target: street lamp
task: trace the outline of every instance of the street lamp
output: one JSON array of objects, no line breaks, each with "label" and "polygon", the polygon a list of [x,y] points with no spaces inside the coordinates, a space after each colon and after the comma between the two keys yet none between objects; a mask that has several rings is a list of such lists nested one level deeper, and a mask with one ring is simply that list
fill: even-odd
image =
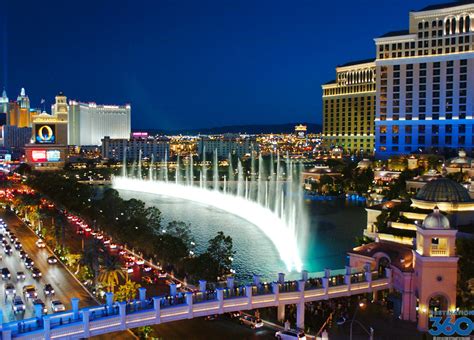
[{"label": "street lamp", "polygon": [[360,309],[365,308],[366,304],[365,303],[361,301],[358,305],[351,320],[350,329],[350,340],[352,340],[353,327],[353,323],[356,322],[369,336],[369,340],[373,340],[374,338],[374,330],[371,326],[368,331],[367,329],[362,323],[355,319],[357,312]]}]

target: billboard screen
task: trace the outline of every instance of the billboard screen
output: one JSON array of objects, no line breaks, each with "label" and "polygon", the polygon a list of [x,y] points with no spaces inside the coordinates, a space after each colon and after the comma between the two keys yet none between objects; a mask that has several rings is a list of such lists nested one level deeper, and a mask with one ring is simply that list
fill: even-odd
[{"label": "billboard screen", "polygon": [[48,162],[56,162],[60,161],[60,151],[58,150],[48,150],[46,153],[46,157]]},{"label": "billboard screen", "polygon": [[51,124],[39,124],[41,125],[36,125],[35,130],[35,143],[38,144],[52,144],[56,143],[55,125]]},{"label": "billboard screen", "polygon": [[32,150],[32,154],[31,152],[32,157],[32,161],[35,162],[46,162],[47,160],[46,154],[46,150]]}]

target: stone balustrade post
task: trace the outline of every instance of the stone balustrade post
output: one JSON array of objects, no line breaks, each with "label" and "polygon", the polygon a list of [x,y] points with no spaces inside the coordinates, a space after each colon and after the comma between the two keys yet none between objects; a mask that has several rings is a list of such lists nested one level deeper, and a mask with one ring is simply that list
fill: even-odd
[{"label": "stone balustrade post", "polygon": [[245,291],[247,299],[248,309],[252,309],[252,286],[250,285],[246,285],[245,287]]},{"label": "stone balustrade post", "polygon": [[159,297],[153,297],[153,303],[155,315],[155,322],[156,324],[160,324],[161,322],[161,298]]},{"label": "stone balustrade post", "polygon": [[234,288],[234,282],[235,284],[234,277],[227,277],[227,288],[232,289]]},{"label": "stone balustrade post", "polygon": [[253,277],[253,281],[254,285],[258,287],[260,284],[260,275],[254,274]]},{"label": "stone balustrade post", "polygon": [[43,315],[43,308],[40,304],[36,304],[35,306],[34,304],[35,317],[39,319],[41,319]]},{"label": "stone balustrade post", "polygon": [[51,323],[50,316],[46,315],[44,316],[43,317],[43,322],[44,336],[45,340],[49,340],[50,339]]},{"label": "stone balustrade post", "polygon": [[285,273],[278,273],[278,281],[280,284],[284,284],[285,280]]},{"label": "stone balustrade post", "polygon": [[140,303],[142,308],[146,307],[145,306],[146,300],[146,288],[144,287],[140,287],[139,289],[138,287],[139,297]]},{"label": "stone balustrade post", "polygon": [[205,293],[207,289],[207,281],[205,280],[199,280],[199,288],[200,292]]},{"label": "stone balustrade post", "polygon": [[83,321],[84,338],[89,338],[90,334],[90,311],[88,308],[84,308],[82,311]]},{"label": "stone balustrade post", "polygon": [[303,270],[302,272],[302,276],[301,280],[306,281],[308,280],[308,272],[307,270]]},{"label": "stone balustrade post", "polygon": [[279,297],[279,288],[280,284],[277,282],[272,282],[272,291],[275,298],[275,305],[278,305]]},{"label": "stone balustrade post", "polygon": [[120,322],[120,326],[122,330],[126,330],[127,329],[126,324],[126,302],[119,302],[119,310]]},{"label": "stone balustrade post", "polygon": [[305,285],[306,281],[302,280],[298,280],[300,281],[297,281],[298,287],[298,291],[300,294],[300,298],[304,306],[304,297]]},{"label": "stone balustrade post", "polygon": [[327,277],[323,277],[322,280],[322,285],[324,290],[324,294],[326,295],[328,294],[329,284],[329,278]]},{"label": "stone balustrade post", "polygon": [[223,314],[224,310],[224,292],[222,288],[217,288],[217,298],[219,305],[219,314]]},{"label": "stone balustrade post", "polygon": [[351,280],[352,270],[350,266],[345,266],[344,284],[347,285],[347,295],[350,295],[351,287]]},{"label": "stone balustrade post", "polygon": [[79,303],[80,299],[78,298],[72,298],[71,301],[72,308],[73,314],[73,319],[76,320],[79,318]]},{"label": "stone balustrade post", "polygon": [[193,317],[193,293],[191,292],[186,292],[185,295],[186,300],[186,304],[188,307],[188,319],[192,319]]},{"label": "stone balustrade post", "polygon": [[170,296],[175,297],[177,294],[177,285],[174,283],[172,283],[169,285],[170,289]]},{"label": "stone balustrade post", "polygon": [[372,279],[372,274],[371,267],[370,263],[366,263],[364,267],[365,273],[364,272],[366,282],[368,282],[369,286],[370,287],[371,287]]}]

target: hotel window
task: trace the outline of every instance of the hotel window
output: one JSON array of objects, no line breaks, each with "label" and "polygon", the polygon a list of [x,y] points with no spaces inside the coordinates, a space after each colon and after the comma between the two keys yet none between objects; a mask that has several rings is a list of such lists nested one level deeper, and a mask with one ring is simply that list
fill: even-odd
[{"label": "hotel window", "polygon": [[445,136],[445,144],[449,144],[448,145],[452,144],[452,137],[450,136]]},{"label": "hotel window", "polygon": [[425,136],[418,136],[418,144],[424,144],[425,142]]}]

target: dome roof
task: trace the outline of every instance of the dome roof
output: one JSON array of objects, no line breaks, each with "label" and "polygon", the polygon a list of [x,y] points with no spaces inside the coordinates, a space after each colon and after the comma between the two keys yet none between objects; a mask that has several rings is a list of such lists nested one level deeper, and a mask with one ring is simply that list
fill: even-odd
[{"label": "dome roof", "polygon": [[425,229],[450,229],[450,223],[447,217],[445,216],[439,211],[438,207],[434,207],[433,213],[429,214],[424,220],[421,226]]},{"label": "dome roof", "polygon": [[450,179],[446,178],[439,178],[431,181],[422,187],[416,196],[416,200],[417,199],[425,201],[440,202],[470,202],[471,200],[468,190],[458,183]]}]

